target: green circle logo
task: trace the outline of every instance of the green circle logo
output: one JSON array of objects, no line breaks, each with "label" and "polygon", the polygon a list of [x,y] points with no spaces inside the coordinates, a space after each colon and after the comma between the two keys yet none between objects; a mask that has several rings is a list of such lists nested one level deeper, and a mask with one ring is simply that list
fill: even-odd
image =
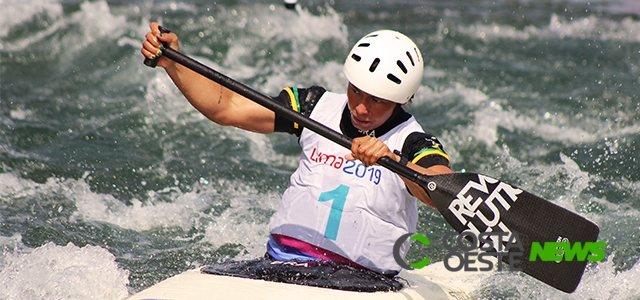
[{"label": "green circle logo", "polygon": [[417,262],[411,262],[407,263],[400,255],[400,249],[403,243],[408,239],[412,240],[417,241],[426,246],[430,245],[430,242],[427,237],[421,234],[416,234],[408,233],[401,236],[395,243],[393,249],[393,254],[396,261],[402,268],[410,270],[416,269],[420,269],[424,267],[430,263],[430,258],[424,258]]}]

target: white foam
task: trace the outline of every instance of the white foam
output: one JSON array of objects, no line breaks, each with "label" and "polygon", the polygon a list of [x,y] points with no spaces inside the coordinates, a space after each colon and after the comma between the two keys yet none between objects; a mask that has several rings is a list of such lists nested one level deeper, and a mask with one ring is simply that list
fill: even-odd
[{"label": "white foam", "polygon": [[122,299],[128,296],[127,288],[129,272],[119,268],[113,255],[105,249],[95,246],[78,247],[70,243],[65,246],[58,246],[52,243],[48,243],[30,251],[21,251],[17,253],[4,253],[5,264],[0,273],[0,298],[9,300],[16,299]]},{"label": "white foam", "polygon": [[[214,201],[230,201],[236,212],[250,207],[267,198],[274,201],[260,204],[262,209],[274,209],[278,197],[274,195],[266,195],[241,182],[234,182],[223,180],[212,183],[203,179],[192,186],[193,192],[184,192],[176,187],[168,187],[161,190],[149,192],[148,199],[131,199],[132,205],[128,205],[111,195],[93,192],[85,181],[90,176],[88,172],[83,179],[68,179],[50,178],[44,183],[37,183],[27,179],[23,179],[12,173],[1,173],[0,178],[0,199],[13,202],[16,206],[25,199],[37,198],[50,199],[52,195],[58,195],[56,202],[57,209],[76,209],[68,220],[74,222],[81,220],[88,222],[95,221],[109,223],[123,228],[141,231],[164,227],[178,227],[187,230],[202,223],[216,222],[217,217],[213,215],[205,215],[201,212],[212,207]],[[66,199],[69,203],[61,203],[59,198]]]},{"label": "white foam", "polygon": [[179,12],[177,11],[192,13],[192,14],[196,14],[200,11],[198,11],[198,7],[189,3],[185,3],[172,1],[173,2],[169,2],[165,3],[163,2],[155,4],[158,11],[166,11]]},{"label": "white foam", "polygon": [[609,259],[586,269],[581,281],[576,290],[570,294],[565,293],[547,285],[523,273],[517,272],[506,272],[498,273],[484,281],[482,290],[478,292],[477,299],[495,299],[496,294],[511,299],[565,299],[569,300],[596,299],[638,299],[640,295],[640,262],[627,271],[616,271],[614,264]]},{"label": "white foam", "polygon": [[256,133],[236,128],[231,128],[230,131],[234,131],[229,136],[235,139],[240,139],[244,141],[250,141],[250,149],[251,157],[255,160],[267,164],[272,164],[285,165],[291,168],[293,168],[297,166],[299,162],[297,156],[289,156],[280,154],[274,151],[273,145],[268,137],[263,134]]},{"label": "white foam", "polygon": [[307,80],[304,86],[315,85],[323,86],[329,91],[336,93],[346,93],[348,82],[343,72],[343,62],[328,62],[311,69],[305,69],[300,75]]},{"label": "white foam", "polygon": [[[200,194],[193,192],[182,192],[178,187],[169,187],[162,190],[149,193],[149,198],[144,202],[138,199],[131,199],[132,205],[128,205],[108,194],[97,194],[90,191],[88,185],[81,181],[77,181],[66,185],[70,190],[68,196],[74,200],[77,210],[72,216],[70,221],[82,220],[87,221],[99,221],[113,224],[123,228],[141,231],[164,227],[179,227],[187,231],[194,224],[199,212],[211,204],[211,198],[206,194]],[[167,196],[174,200],[170,202],[162,200]]]},{"label": "white foam", "polygon": [[[224,227],[230,219],[240,222],[252,222],[252,218],[248,217],[251,213],[251,207],[275,211],[278,196],[272,195],[266,195],[241,182],[229,181],[221,179],[212,183],[204,179],[199,183],[194,184],[192,192],[182,192],[178,187],[169,187],[159,191],[149,192],[149,198],[143,202],[134,198],[132,207],[109,195],[91,193],[83,182],[76,182],[75,186],[69,194],[74,198],[78,210],[73,215],[72,220],[79,218],[86,221],[97,221],[111,223],[120,227],[140,231],[163,227],[179,227],[186,231],[194,227],[199,228],[211,223],[219,224]],[[236,232],[221,239],[209,239],[213,244],[220,246],[218,242],[224,240],[222,244],[235,241],[244,245],[245,241],[249,243],[259,240],[249,238],[252,232],[259,228],[266,228],[266,222],[252,224],[251,230],[244,231],[245,228],[234,227],[232,231],[224,230],[220,232]],[[226,203],[230,202],[230,208],[225,207],[220,217],[216,216],[221,212],[213,210],[207,214],[202,213],[214,204]],[[167,197],[173,201],[166,201]]]},{"label": "white foam", "polygon": [[[467,87],[459,83],[453,83],[451,86],[436,90],[431,89],[425,86],[420,86],[417,93],[418,97],[414,100],[414,105],[440,106],[445,105],[464,105],[464,111],[451,111],[450,117],[457,118],[467,118],[470,116],[474,119],[471,124],[465,125],[442,135],[439,138],[446,142],[448,140],[461,140],[465,141],[472,140],[482,141],[488,146],[497,150],[501,149],[496,143],[498,140],[498,128],[510,119],[516,112],[505,112],[502,107],[497,101],[493,101],[484,93],[476,89]],[[447,151],[456,151],[453,149],[454,143],[447,143]],[[471,112],[465,113],[466,109]]]},{"label": "white foam", "polygon": [[17,108],[19,109],[11,110],[10,113],[10,117],[14,119],[21,120],[28,120],[26,119],[32,120],[32,119],[34,115],[33,111],[29,109],[23,109]]},{"label": "white foam", "polygon": [[72,14],[69,19],[71,24],[78,24],[83,26],[82,31],[83,34],[82,39],[84,45],[93,43],[105,37],[113,37],[117,36],[124,30],[123,26],[126,22],[125,16],[120,16],[112,14],[108,3],[104,0],[98,1],[86,1],[81,3],[79,11]]},{"label": "white foam", "polygon": [[[11,26],[15,26],[30,20],[33,16],[43,13],[47,14],[52,20],[43,30],[26,37],[1,44],[1,48],[11,51],[21,51],[53,35],[61,29],[74,25],[81,31],[76,34],[69,34],[63,35],[54,48],[47,44],[47,50],[51,53],[63,53],[64,66],[78,58],[74,55],[79,51],[83,50],[86,46],[106,37],[117,37],[126,29],[121,26],[126,23],[125,16],[118,16],[111,14],[107,1],[83,2],[80,6],[80,10],[67,16],[63,16],[62,7],[55,1],[38,0],[33,6],[25,5],[24,1],[14,1],[20,3],[5,9],[4,2],[2,11],[12,16],[2,19],[14,20],[13,13],[21,17],[11,22],[0,32],[0,36],[6,35]],[[32,9],[23,9],[30,6]]]},{"label": "white foam", "polygon": [[38,186],[38,184],[31,181],[19,178],[16,174],[10,173],[0,173],[0,201],[10,201],[13,199],[21,198],[34,195]]},{"label": "white foam", "polygon": [[[56,0],[5,0],[1,2],[2,8],[0,11],[0,38],[6,38],[10,30],[15,26],[31,20],[35,16],[40,14],[47,15],[49,18],[56,19],[62,15],[63,11],[61,4]],[[2,49],[2,40],[0,40],[0,49]]]},{"label": "white foam", "polygon": [[165,123],[163,122],[179,123],[179,119],[186,123],[204,120],[204,116],[197,112],[175,86],[165,72],[156,72],[152,79],[146,83],[145,102],[139,104],[142,112],[148,115],[145,119],[146,123],[151,125]]},{"label": "white foam", "polygon": [[[258,79],[252,87],[269,95],[278,94],[283,87],[304,84],[323,84],[315,80],[316,73],[304,74],[310,69],[315,70],[325,68],[322,63],[317,62],[314,56],[318,54],[321,41],[331,41],[334,49],[344,48],[346,54],[348,44],[346,27],[337,13],[328,6],[326,14],[314,15],[304,8],[300,8],[295,12],[279,7],[273,8],[264,5],[253,5],[227,9],[217,6],[212,16],[204,17],[196,26],[203,26],[201,33],[204,39],[211,35],[210,26],[221,26],[230,27],[227,41],[229,48],[226,52],[220,54],[223,58],[220,66],[213,65],[217,70],[241,82],[247,79]],[[187,55],[192,47],[206,53],[214,53],[205,42],[195,45],[183,44]]]},{"label": "white foam", "polygon": [[[12,252],[14,253],[18,251],[26,249],[26,248],[22,243],[22,236],[19,234],[14,234],[13,236],[7,237],[0,235],[0,249],[2,249],[2,255],[0,258],[0,271],[4,268],[6,263],[5,258],[6,254]],[[2,280],[0,277],[0,283]]]},{"label": "white foam", "polygon": [[[55,204],[59,210],[71,208],[64,206],[75,206],[75,210],[69,221],[80,219],[87,221],[98,221],[111,223],[127,229],[142,230],[164,226],[181,226],[185,227],[190,223],[188,214],[180,214],[179,205],[193,204],[199,202],[190,198],[188,194],[177,200],[179,204],[175,205],[170,209],[172,205],[162,202],[154,206],[143,206],[139,200],[134,200],[134,206],[128,206],[121,201],[108,194],[102,194],[91,191],[89,185],[82,179],[70,179],[50,178],[44,183],[37,183],[30,180],[21,178],[17,175],[12,173],[2,173],[0,177],[0,197],[17,205],[24,200],[32,198],[45,199],[51,199],[53,195],[59,195],[66,200],[64,204],[58,199]],[[152,220],[157,216],[159,220]]]},{"label": "white foam", "polygon": [[[442,138],[465,141],[473,140],[482,142],[492,150],[498,152],[504,152],[503,145],[498,144],[499,140],[498,129],[505,129],[511,132],[525,132],[546,141],[557,142],[567,145],[579,145],[585,143],[592,143],[609,139],[613,146],[618,138],[622,136],[634,135],[640,133],[640,125],[634,124],[623,126],[617,126],[613,124],[609,126],[603,126],[601,116],[584,116],[577,118],[573,115],[566,115],[558,112],[539,115],[523,113],[508,106],[508,99],[497,99],[489,97],[481,91],[458,83],[453,83],[449,86],[436,90],[421,86],[414,104],[419,105],[437,106],[444,105],[462,105],[463,109],[459,111],[451,111],[448,117],[457,118],[470,118],[472,122],[451,130],[449,134],[445,134]],[[634,111],[627,112],[616,112],[616,116],[623,119],[632,118]],[[536,153],[543,156],[545,153]]]},{"label": "white foam", "polygon": [[236,244],[240,244],[245,247],[245,251],[238,256],[237,259],[249,259],[262,256],[266,250],[265,246],[269,233],[268,227],[269,215],[276,210],[280,199],[279,193],[272,192],[268,193],[260,192],[251,187],[242,183],[224,182],[229,189],[227,193],[231,192],[233,194],[224,197],[230,200],[230,207],[223,212],[220,216],[214,218],[212,222],[206,227],[206,232],[203,240],[210,243],[217,248],[227,243]]},{"label": "white foam", "polygon": [[[237,258],[255,258],[264,254],[266,241],[268,236],[268,223],[270,215],[275,211],[280,200],[280,194],[276,192],[267,192],[259,191],[243,182],[220,179],[216,182],[201,181],[193,186],[194,192],[183,192],[174,187],[151,193],[144,203],[138,200],[133,200],[133,206],[124,204],[110,195],[92,193],[83,181],[69,180],[62,183],[68,197],[73,198],[77,208],[70,221],[81,219],[88,222],[95,221],[110,223],[120,227],[140,231],[163,227],[179,227],[186,231],[196,227],[204,231],[203,242],[208,242],[216,248],[228,243],[242,245],[245,250]],[[225,203],[222,213],[213,209],[205,215],[204,211],[210,209],[214,201],[218,204]],[[174,200],[169,203],[163,199],[168,197]]]},{"label": "white foam", "polygon": [[[495,23],[488,24],[480,23],[469,25],[461,25],[457,26],[458,32],[474,38],[489,41],[494,41],[499,39],[520,40],[528,40],[532,38],[564,38],[569,37],[582,39],[587,38],[605,41],[611,40],[616,41],[636,42],[640,40],[640,22],[629,17],[621,21],[613,20],[593,15],[575,19],[566,19],[556,14],[551,14],[548,26],[540,28],[532,25],[526,26],[522,29],[516,28],[514,26]],[[441,27],[448,26],[443,23]]]},{"label": "white foam", "polygon": [[[0,174],[0,197],[12,201],[36,197],[46,199],[55,194],[70,201],[66,204],[58,202],[54,203],[65,209],[76,209],[68,220],[72,222],[82,221],[108,223],[121,228],[142,231],[165,227],[178,227],[185,231],[195,228],[203,232],[203,242],[208,242],[216,248],[228,243],[242,245],[245,249],[237,258],[253,258],[261,256],[265,250],[265,245],[268,235],[268,224],[270,216],[277,208],[280,198],[280,193],[259,191],[244,182],[224,180],[212,182],[203,179],[193,185],[192,192],[182,192],[178,187],[171,187],[149,193],[149,197],[143,201],[132,199],[133,205],[127,205],[111,195],[92,192],[85,182],[86,178],[78,179],[49,179],[46,183],[40,184],[19,177],[10,173]],[[16,249],[19,238],[5,238],[0,240],[5,249]],[[221,207],[221,211],[217,211],[215,207]]]},{"label": "white foam", "polygon": [[608,40],[634,42],[640,41],[640,22],[630,18],[626,18],[622,21],[612,20],[594,16],[573,20],[567,20],[555,14],[552,14],[549,26],[543,32],[545,34],[547,30],[561,38],[567,37],[582,38],[593,38],[604,41]]},{"label": "white foam", "polygon": [[616,270],[616,266],[613,262],[613,255],[608,260],[599,263],[586,271],[576,291],[571,295],[573,299],[636,299],[640,298],[640,259],[631,269],[620,271]]}]

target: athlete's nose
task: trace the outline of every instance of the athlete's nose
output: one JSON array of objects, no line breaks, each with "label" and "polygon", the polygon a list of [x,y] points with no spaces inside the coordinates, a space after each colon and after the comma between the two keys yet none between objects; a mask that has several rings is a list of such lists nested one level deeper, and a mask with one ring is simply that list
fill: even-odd
[{"label": "athlete's nose", "polygon": [[360,101],[362,102],[358,103],[354,109],[358,115],[363,115],[363,116],[368,114],[368,109],[364,103],[364,101]]},{"label": "athlete's nose", "polygon": [[359,115],[368,115],[369,113],[369,106],[374,98],[372,96],[366,93],[361,93],[359,96],[358,102],[355,108],[355,109]]}]

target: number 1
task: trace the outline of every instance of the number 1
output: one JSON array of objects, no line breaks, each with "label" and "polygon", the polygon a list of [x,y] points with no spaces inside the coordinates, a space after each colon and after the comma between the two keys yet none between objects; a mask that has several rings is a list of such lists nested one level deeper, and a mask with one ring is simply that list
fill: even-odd
[{"label": "number 1", "polygon": [[343,210],[350,187],[341,184],[334,190],[321,193],[318,201],[323,202],[329,201],[333,200],[325,231],[324,236],[325,237],[332,240],[336,240]]}]

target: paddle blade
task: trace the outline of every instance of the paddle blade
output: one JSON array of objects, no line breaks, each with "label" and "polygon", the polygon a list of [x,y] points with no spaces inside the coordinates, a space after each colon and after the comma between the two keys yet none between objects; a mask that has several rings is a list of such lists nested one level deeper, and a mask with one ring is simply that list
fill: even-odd
[{"label": "paddle blade", "polygon": [[[573,242],[596,242],[599,232],[598,226],[586,219],[570,211],[539,197],[490,177],[471,173],[454,173],[432,176],[427,179],[426,190],[439,211],[450,225],[458,232],[468,230],[476,232],[514,232],[518,234],[524,248],[520,264],[515,266],[531,276],[562,291],[570,293],[576,290],[588,261],[529,261],[532,242],[555,242],[560,240]],[[508,262],[508,257],[503,257],[503,261]],[[509,249],[514,252],[520,249]]]}]

